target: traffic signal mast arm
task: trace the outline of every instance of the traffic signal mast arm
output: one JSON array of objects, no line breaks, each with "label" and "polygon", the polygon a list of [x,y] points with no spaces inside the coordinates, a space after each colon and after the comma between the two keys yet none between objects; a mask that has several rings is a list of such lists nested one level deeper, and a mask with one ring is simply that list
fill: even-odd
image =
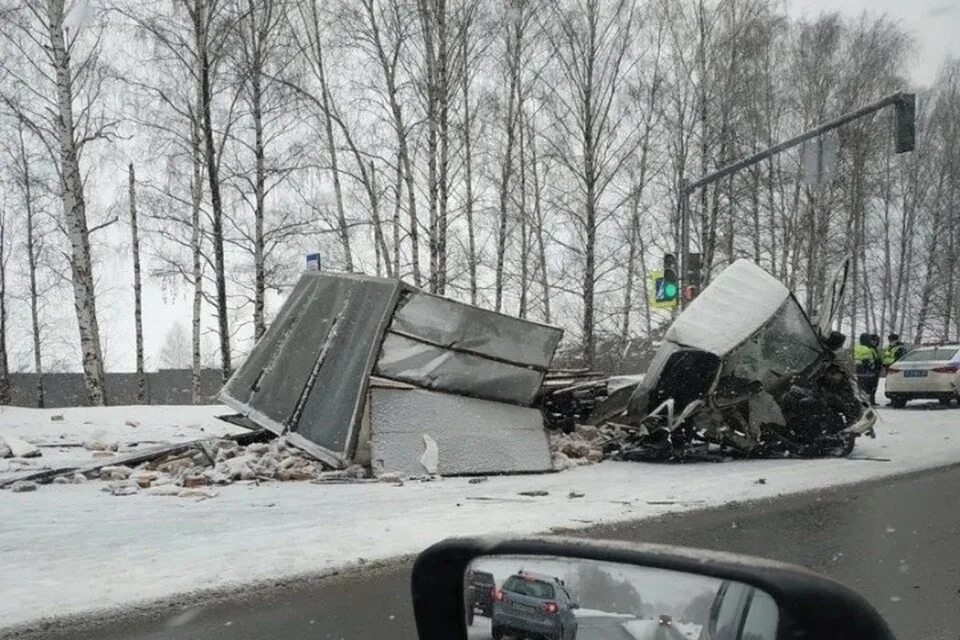
[{"label": "traffic signal mast arm", "polygon": [[912,151],[914,147],[915,133],[915,94],[911,93],[898,92],[851,112],[842,115],[792,138],[752,155],[725,166],[692,182],[682,179],[679,188],[680,193],[679,203],[682,227],[681,232],[681,279],[684,286],[689,283],[690,275],[689,254],[690,230],[689,199],[693,191],[760,162],[770,157],[891,105],[896,106],[895,132],[895,147],[896,153]]}]

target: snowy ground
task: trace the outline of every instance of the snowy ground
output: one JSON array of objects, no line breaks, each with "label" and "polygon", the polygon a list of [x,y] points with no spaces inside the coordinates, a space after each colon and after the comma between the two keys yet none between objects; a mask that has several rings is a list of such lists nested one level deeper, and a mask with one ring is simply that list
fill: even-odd
[{"label": "snowy ground", "polygon": [[88,408],[84,407],[50,410],[40,410],[12,407],[0,407],[0,438],[10,436],[26,440],[39,447],[42,455],[36,458],[14,459],[0,459],[0,479],[46,468],[79,465],[97,461],[94,452],[83,447],[84,441],[95,435],[99,438],[117,443],[117,455],[167,443],[177,443],[247,431],[242,428],[217,419],[216,416],[236,413],[227,407],[220,405],[205,406],[161,406]]},{"label": "snowy ground", "polygon": [[[960,462],[960,409],[941,409],[935,405],[911,405],[905,410],[882,409],[877,440],[860,439],[851,459],[751,461],[719,464],[667,465],[607,462],[554,474],[496,477],[472,485],[466,478],[423,482],[322,485],[308,482],[229,485],[219,489],[218,497],[200,501],[138,494],[119,498],[102,492],[99,481],[73,485],[45,485],[30,493],[0,492],[0,626],[21,625],[39,617],[80,613],[135,604],[179,594],[328,571],[361,562],[414,553],[447,535],[522,534],[626,520],[861,481]],[[68,422],[79,429],[102,428],[136,431],[141,439],[148,429],[158,429],[157,439],[203,435],[215,428],[213,418],[222,408],[116,408],[61,411],[6,410],[0,414],[0,432],[34,438],[31,424],[57,440]],[[520,497],[518,491],[545,490],[548,496]],[[50,415],[65,414],[64,422],[50,423]],[[138,427],[124,425],[127,419],[138,420]],[[572,492],[586,494],[580,498],[567,497]]]}]

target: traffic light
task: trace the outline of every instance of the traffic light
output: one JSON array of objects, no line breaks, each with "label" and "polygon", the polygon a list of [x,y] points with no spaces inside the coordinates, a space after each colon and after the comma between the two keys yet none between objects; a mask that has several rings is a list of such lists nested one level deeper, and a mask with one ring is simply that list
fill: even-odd
[{"label": "traffic light", "polygon": [[688,303],[697,297],[701,287],[702,258],[700,253],[690,252],[688,255],[684,268],[683,288],[681,293],[684,300]]},{"label": "traffic light", "polygon": [[678,299],[679,291],[679,286],[677,274],[676,260],[674,254],[665,254],[663,260],[663,270],[662,277],[657,280],[655,293],[656,297],[656,302],[662,304],[675,304]]},{"label": "traffic light", "polygon": [[915,124],[916,94],[901,94],[901,96],[895,103],[895,150],[896,154],[913,151],[915,147]]}]

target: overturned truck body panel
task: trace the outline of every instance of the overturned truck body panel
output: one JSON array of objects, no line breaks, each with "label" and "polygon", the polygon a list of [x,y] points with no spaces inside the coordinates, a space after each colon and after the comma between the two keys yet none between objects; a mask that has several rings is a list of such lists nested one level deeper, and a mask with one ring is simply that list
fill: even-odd
[{"label": "overturned truck body panel", "polygon": [[825,336],[813,325],[789,290],[751,261],[739,260],[723,271],[673,323],[653,359],[648,372],[634,392],[620,421],[629,428],[610,445],[611,456],[626,459],[665,459],[708,458],[730,454],[757,456],[800,455],[847,455],[858,435],[871,431],[877,417],[865,395],[858,388],[855,377],[837,357],[837,335]]},{"label": "overturned truck body panel", "polygon": [[248,417],[260,426],[278,435],[291,435],[291,440],[328,464],[338,467],[351,456],[354,431],[363,405],[366,380],[371,370],[382,332],[398,295],[399,282],[357,275],[312,273],[302,276],[269,329],[257,343],[248,358],[225,385],[220,395],[224,403]]},{"label": "overturned truck body panel", "polygon": [[[334,467],[354,461],[366,462],[372,458],[371,443],[377,443],[381,462],[373,470],[411,472],[408,460],[419,459],[425,448],[423,433],[451,451],[439,451],[440,472],[467,473],[469,469],[503,472],[549,469],[550,461],[539,412],[531,408],[562,333],[558,329],[488,311],[430,294],[397,280],[349,274],[309,272],[302,276],[272,325],[221,392],[222,400],[261,426],[287,439]],[[485,438],[483,423],[493,424],[505,410],[524,415],[523,425],[529,426],[534,412],[539,422],[539,438],[533,446],[539,461],[500,456],[499,465],[474,446],[475,463],[452,451],[461,445],[447,432],[470,432],[473,443]],[[386,437],[395,431],[389,417],[391,403],[403,408],[405,437]],[[472,420],[458,426],[449,407],[461,407]],[[386,382],[370,389],[371,374]],[[527,442],[514,442],[517,447],[530,446],[529,432],[522,432]]]}]

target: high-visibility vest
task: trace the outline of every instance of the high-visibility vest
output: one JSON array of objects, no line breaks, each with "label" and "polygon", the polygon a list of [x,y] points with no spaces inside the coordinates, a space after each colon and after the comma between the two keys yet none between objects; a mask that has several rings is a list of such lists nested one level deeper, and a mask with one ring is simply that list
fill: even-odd
[{"label": "high-visibility vest", "polygon": [[859,364],[874,361],[875,359],[875,353],[874,349],[866,345],[860,344],[855,344],[853,351],[853,356],[855,363]]},{"label": "high-visibility vest", "polygon": [[900,359],[904,355],[905,347],[901,344],[894,344],[892,345],[888,345],[884,351],[883,358],[883,362],[884,366],[890,366]]},{"label": "high-visibility vest", "polygon": [[860,344],[854,346],[853,354],[854,360],[858,374],[878,374],[881,367],[881,358],[879,353],[875,348]]}]

